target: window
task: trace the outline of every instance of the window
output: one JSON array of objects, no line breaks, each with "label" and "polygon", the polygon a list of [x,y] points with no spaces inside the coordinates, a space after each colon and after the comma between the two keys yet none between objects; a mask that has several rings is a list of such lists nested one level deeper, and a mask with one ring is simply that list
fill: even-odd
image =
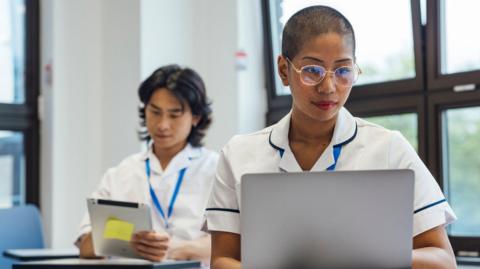
[{"label": "window", "polygon": [[0,66],[2,66],[0,80],[0,102],[5,103],[23,103],[25,99],[24,96],[24,83],[23,76],[24,72],[25,44],[25,5],[23,1],[18,1],[0,0]]},{"label": "window", "polygon": [[[480,39],[480,35],[472,34],[469,26],[473,21],[471,20],[477,16],[480,9],[480,2],[472,0],[444,0],[441,7],[442,20],[440,21],[441,33],[441,64],[440,66],[441,74],[448,74],[471,71],[480,69]],[[468,41],[467,43],[464,36],[468,36]]]},{"label": "window", "polygon": [[[263,9],[265,30],[267,83],[268,91],[268,104],[267,123],[274,123],[290,110],[291,102],[289,90],[281,87],[276,72],[276,59],[280,51],[280,37],[285,23],[293,13],[306,6],[317,4],[328,5],[337,9],[347,16],[353,25],[357,39],[357,63],[363,71],[361,78],[353,88],[350,98],[346,105],[352,114],[394,130],[399,130],[415,148],[439,183],[459,218],[457,222],[449,227],[448,233],[456,254],[480,255],[480,212],[477,207],[480,202],[480,141],[480,39],[471,26],[477,24],[476,13],[480,8],[480,2],[473,0],[395,0],[391,1],[373,0],[352,1],[344,0],[317,0],[311,1],[289,0],[263,0]],[[368,17],[360,11],[365,10],[365,5],[382,11]]]},{"label": "window", "polygon": [[433,23],[427,24],[427,50],[428,78],[429,90],[433,90],[437,91],[449,88],[459,91],[470,90],[476,89],[478,84],[480,84],[480,46],[478,45],[480,41],[480,37],[472,32],[473,28],[469,25],[477,25],[475,18],[480,7],[480,2],[473,0],[428,0],[427,18]]},{"label": "window", "polygon": [[25,170],[24,165],[23,134],[18,132],[4,131],[0,131],[0,179],[2,179],[0,182],[0,207],[9,207],[15,205],[21,204],[25,201],[24,194],[25,186],[24,173]]},{"label": "window", "polygon": [[391,130],[395,130],[400,131],[415,149],[418,151],[418,131],[417,124],[418,120],[417,118],[417,114],[413,113],[403,113],[401,114],[388,115],[369,117],[365,117],[364,119],[377,124]]},{"label": "window", "polygon": [[442,119],[443,133],[442,140],[444,154],[442,154],[443,158],[443,170],[444,180],[446,185],[444,189],[447,191],[450,202],[458,217],[458,221],[450,226],[450,234],[460,236],[480,236],[480,212],[477,207],[480,203],[480,154],[477,153],[480,148],[480,107],[448,109],[443,112]]},{"label": "window", "polygon": [[38,147],[39,142],[37,108],[37,102],[39,87],[38,72],[39,68],[38,9],[38,1],[30,0],[0,0],[0,207],[8,207],[26,203],[33,203],[38,205]]}]

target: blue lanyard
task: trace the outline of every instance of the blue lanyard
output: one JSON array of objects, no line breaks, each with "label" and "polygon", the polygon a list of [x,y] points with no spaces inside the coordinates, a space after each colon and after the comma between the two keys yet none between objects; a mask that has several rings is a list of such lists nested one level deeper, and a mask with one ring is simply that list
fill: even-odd
[{"label": "blue lanyard", "polygon": [[168,220],[170,219],[170,218],[173,212],[174,205],[176,201],[185,173],[187,169],[187,167],[183,168],[179,171],[179,175],[168,209],[167,216],[165,216],[165,214],[152,186],[150,181],[151,173],[150,165],[150,161],[148,158],[146,161],[146,171],[150,194],[153,202],[157,210],[158,211],[165,222],[165,225],[168,230],[169,226]]}]

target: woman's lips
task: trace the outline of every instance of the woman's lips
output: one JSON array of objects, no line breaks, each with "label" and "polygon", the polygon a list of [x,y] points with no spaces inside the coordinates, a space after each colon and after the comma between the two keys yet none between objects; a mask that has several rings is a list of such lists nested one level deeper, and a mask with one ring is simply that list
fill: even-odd
[{"label": "woman's lips", "polygon": [[329,110],[337,106],[337,102],[331,101],[320,101],[316,102],[312,102],[312,104],[321,109],[327,111],[325,110]]}]

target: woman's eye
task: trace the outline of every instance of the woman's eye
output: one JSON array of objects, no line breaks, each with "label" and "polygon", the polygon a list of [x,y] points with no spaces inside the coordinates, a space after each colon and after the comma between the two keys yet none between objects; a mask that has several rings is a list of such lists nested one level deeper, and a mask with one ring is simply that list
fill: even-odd
[{"label": "woman's eye", "polygon": [[351,74],[353,70],[351,69],[353,68],[347,67],[341,67],[336,70],[337,75],[342,76],[347,76]]},{"label": "woman's eye", "polygon": [[324,69],[322,67],[318,66],[307,66],[303,68],[304,72],[310,73],[311,74],[322,75],[324,73]]}]

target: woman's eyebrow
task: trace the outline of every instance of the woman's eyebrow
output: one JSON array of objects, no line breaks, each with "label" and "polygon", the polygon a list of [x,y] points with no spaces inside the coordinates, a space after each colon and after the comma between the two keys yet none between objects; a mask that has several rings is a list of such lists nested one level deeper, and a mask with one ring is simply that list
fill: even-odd
[{"label": "woman's eyebrow", "polygon": [[311,60],[323,63],[324,61],[320,59],[310,56],[306,56],[302,57],[302,60]]},{"label": "woman's eyebrow", "polygon": [[[316,61],[320,63],[324,63],[324,61],[320,59],[310,56],[305,56],[301,59],[304,60],[311,60]],[[335,63],[340,63],[344,62],[353,61],[352,59],[348,58],[345,58],[337,60],[336,59]]]},{"label": "woman's eyebrow", "polygon": [[345,59],[336,60],[335,63],[350,62],[354,61],[353,60],[349,58],[345,58]]}]

